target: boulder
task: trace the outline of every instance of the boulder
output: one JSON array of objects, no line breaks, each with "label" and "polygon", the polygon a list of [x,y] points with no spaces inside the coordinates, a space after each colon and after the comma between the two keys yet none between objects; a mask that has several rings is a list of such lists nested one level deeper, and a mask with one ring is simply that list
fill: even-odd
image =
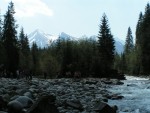
[{"label": "boulder", "polygon": [[83,107],[80,101],[78,100],[69,100],[68,102],[67,100],[65,106],[67,106],[71,107],[75,109],[77,109],[81,111],[83,110]]},{"label": "boulder", "polygon": [[43,96],[36,101],[27,111],[26,113],[59,113],[59,112],[55,104],[56,97],[52,95],[46,95],[48,96]]},{"label": "boulder", "polygon": [[7,106],[7,100],[6,102],[2,96],[0,96],[0,110],[4,110]]},{"label": "boulder", "polygon": [[106,81],[102,81],[103,83],[108,84],[112,84],[113,82],[109,80],[104,80]]},{"label": "boulder", "polygon": [[19,102],[15,100],[14,100],[8,103],[8,113],[21,113],[22,109],[23,109],[23,105]]},{"label": "boulder", "polygon": [[27,92],[22,95],[29,97],[31,100],[33,97],[33,96],[31,92]]},{"label": "boulder", "polygon": [[113,95],[112,95],[111,99],[114,100],[119,100],[125,97],[120,95],[115,94]]},{"label": "boulder", "polygon": [[30,90],[26,89],[28,88],[25,88],[21,89],[17,89],[16,92],[17,94],[22,95]]},{"label": "boulder", "polygon": [[98,102],[98,104],[97,102],[93,109],[95,111],[99,113],[116,113],[116,110],[115,110],[106,103],[102,102]]},{"label": "boulder", "polygon": [[20,102],[23,106],[23,108],[27,108],[31,107],[32,103],[33,105],[33,100],[26,96],[20,96],[14,100],[16,100],[16,101]]},{"label": "boulder", "polygon": [[16,99],[20,96],[19,95],[15,95],[9,99],[11,100],[11,101]]},{"label": "boulder", "polygon": [[1,88],[0,90],[0,95],[4,94],[3,93],[3,90]]},{"label": "boulder", "polygon": [[86,80],[85,84],[91,84],[89,85],[93,84],[97,84],[98,81],[92,81],[94,80],[89,81],[91,80],[87,81]]},{"label": "boulder", "polygon": [[134,87],[140,87],[138,85],[134,84],[127,84],[127,86]]}]

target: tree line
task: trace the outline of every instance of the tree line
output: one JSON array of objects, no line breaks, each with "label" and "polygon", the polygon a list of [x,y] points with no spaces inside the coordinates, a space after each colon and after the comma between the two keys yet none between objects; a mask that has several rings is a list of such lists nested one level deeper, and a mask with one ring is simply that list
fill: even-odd
[{"label": "tree line", "polygon": [[146,75],[150,73],[149,69],[150,57],[149,51],[150,45],[149,39],[150,37],[150,7],[148,3],[144,14],[140,13],[139,19],[137,23],[136,32],[136,40],[134,45],[134,43],[131,28],[129,27],[127,32],[126,41],[123,53],[119,54],[116,52],[114,43],[115,43],[113,36],[111,32],[106,14],[103,15],[100,21],[99,30],[97,40],[92,38],[87,38],[76,40],[64,39],[60,36],[56,41],[52,42],[52,44],[45,48],[39,48],[36,43],[33,43],[31,48],[29,45],[28,36],[24,32],[23,27],[18,34],[16,30],[18,26],[14,17],[15,11],[13,2],[10,2],[7,10],[3,20],[0,17],[0,71],[1,75],[5,74],[9,77],[16,77],[16,71],[19,70],[20,72],[27,71],[31,73],[36,76],[45,73],[50,77],[73,77],[73,75],[77,74],[83,77],[117,77],[121,74],[127,73],[128,74],[133,74],[137,75],[141,74]]},{"label": "tree line", "polygon": [[145,75],[145,76],[150,74],[150,7],[149,3],[147,3],[144,14],[141,12],[140,11],[139,17],[136,28],[136,32],[135,43],[134,42],[131,29],[130,26],[128,29],[126,39],[124,50],[124,52],[120,55],[116,55],[115,60],[116,58],[115,67],[117,69],[124,73],[135,75]]}]

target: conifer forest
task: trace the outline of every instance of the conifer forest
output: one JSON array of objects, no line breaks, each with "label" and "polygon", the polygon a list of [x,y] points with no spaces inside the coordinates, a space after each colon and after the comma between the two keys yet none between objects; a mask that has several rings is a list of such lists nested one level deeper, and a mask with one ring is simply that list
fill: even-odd
[{"label": "conifer forest", "polygon": [[[0,11],[0,113],[150,113],[150,109],[149,105],[150,101],[150,59],[150,3],[146,4],[144,13],[139,11],[139,16],[136,23],[135,34],[132,30],[130,25],[126,30],[126,34],[124,47],[122,52],[118,52],[115,43],[116,41],[111,28],[110,20],[106,13],[101,14],[99,20],[98,31],[95,38],[91,37],[78,38],[73,40],[70,38],[65,38],[59,35],[56,40],[51,41],[50,44],[45,47],[40,47],[37,43],[33,41],[32,46],[29,40],[29,34],[26,33],[25,27],[17,24],[17,20],[15,17],[15,4],[11,1],[8,5],[6,12],[3,15]],[[42,0],[34,0],[34,1],[42,4],[46,9],[46,6]],[[16,0],[17,2],[24,1],[22,4],[29,0]],[[33,5],[32,2],[28,2]],[[48,1],[44,0],[48,3]]]},{"label": "conifer forest", "polygon": [[[126,40],[124,47],[124,51],[120,54],[115,51],[114,39],[111,33],[111,27],[109,26],[108,19],[105,12],[100,19],[99,30],[97,37],[97,40],[91,38],[89,39],[72,40],[59,38],[46,48],[39,48],[36,43],[32,43],[32,47],[29,47],[28,36],[24,31],[23,26],[18,34],[17,30],[18,24],[14,17],[15,11],[15,7],[13,3],[14,2],[10,2],[7,10],[5,14],[3,20],[1,17],[0,22],[0,65],[1,73],[8,77],[16,77],[16,70],[31,72],[35,76],[40,76],[43,72],[47,73],[49,78],[62,77],[67,77],[67,72],[69,72],[72,76],[76,72],[80,73],[82,77],[114,77],[120,74],[142,75],[146,75],[150,74],[149,66],[150,60],[150,56],[149,52],[150,46],[149,42],[150,32],[150,9],[149,2],[146,6],[144,14],[140,13],[139,16],[139,20],[137,20],[136,33],[135,44],[134,42],[130,26],[127,30]],[[71,77],[70,74],[68,77]]]}]

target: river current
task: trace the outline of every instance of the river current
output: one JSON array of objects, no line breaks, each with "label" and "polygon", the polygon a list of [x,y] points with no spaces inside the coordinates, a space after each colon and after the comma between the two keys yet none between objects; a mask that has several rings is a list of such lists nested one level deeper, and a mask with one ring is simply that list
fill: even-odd
[{"label": "river current", "polygon": [[150,80],[147,78],[136,77],[130,76],[126,76],[126,80],[122,81],[125,83],[122,85],[115,85],[113,86],[109,89],[110,91],[121,95],[125,97],[124,98],[120,100],[109,100],[108,104],[109,103],[111,105],[117,105],[119,110],[118,109],[119,113],[150,113]]}]

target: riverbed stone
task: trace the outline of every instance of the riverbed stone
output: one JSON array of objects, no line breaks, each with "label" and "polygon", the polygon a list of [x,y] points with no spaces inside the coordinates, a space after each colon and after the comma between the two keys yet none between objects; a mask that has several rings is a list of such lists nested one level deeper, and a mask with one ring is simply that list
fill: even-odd
[{"label": "riverbed stone", "polygon": [[31,107],[26,113],[59,113],[59,112],[55,104],[56,97],[52,95],[46,95],[48,96],[44,96],[38,99]]},{"label": "riverbed stone", "polygon": [[75,109],[79,109],[77,110],[83,111],[83,107],[80,101],[78,100],[67,100],[65,106],[69,106],[74,108]]},{"label": "riverbed stone", "polygon": [[8,113],[21,113],[21,112],[23,108],[23,105],[18,101],[14,100],[8,103]]},{"label": "riverbed stone", "polygon": [[33,96],[31,92],[27,92],[23,94],[25,96],[30,98],[31,100],[33,97]]},{"label": "riverbed stone", "polygon": [[26,96],[20,96],[14,100],[16,100],[16,101],[20,102],[23,106],[23,108],[27,108],[31,107],[32,103],[33,105],[33,100]]},{"label": "riverbed stone", "polygon": [[103,102],[100,102],[96,103],[96,104],[93,109],[95,111],[99,113],[116,113],[116,110],[111,107],[107,104]]},{"label": "riverbed stone", "polygon": [[0,110],[3,110],[7,108],[7,104],[8,102],[2,97],[4,96],[0,96]]}]

